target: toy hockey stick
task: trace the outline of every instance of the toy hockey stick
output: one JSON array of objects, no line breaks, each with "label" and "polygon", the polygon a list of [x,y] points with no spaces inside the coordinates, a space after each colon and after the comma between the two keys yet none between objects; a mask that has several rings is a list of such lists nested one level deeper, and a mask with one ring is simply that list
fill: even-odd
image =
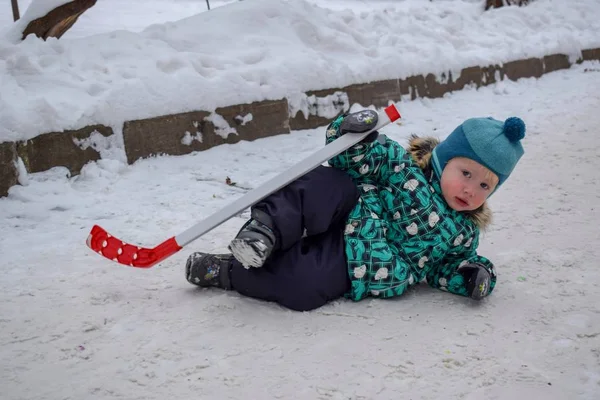
[{"label": "toy hockey stick", "polygon": [[376,127],[363,133],[355,133],[343,135],[310,156],[258,187],[252,190],[215,213],[178,235],[170,238],[153,248],[145,248],[125,243],[108,233],[98,225],[94,225],[86,241],[87,245],[93,250],[103,256],[124,265],[141,268],[150,268],[178,251],[186,245],[215,228],[239,213],[255,204],[269,195],[316,168],[324,162],[332,158],[356,144],[373,132],[400,118],[400,114],[393,104],[384,109],[384,113],[377,114],[373,111],[367,110],[366,117],[378,117]]}]

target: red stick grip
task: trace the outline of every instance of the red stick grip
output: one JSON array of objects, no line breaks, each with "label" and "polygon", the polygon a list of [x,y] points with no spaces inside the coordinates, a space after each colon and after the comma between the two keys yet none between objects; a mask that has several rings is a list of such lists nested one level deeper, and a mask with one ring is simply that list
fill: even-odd
[{"label": "red stick grip", "polygon": [[395,105],[392,104],[384,109],[385,112],[389,118],[391,122],[393,122],[400,118],[401,118],[401,116]]}]

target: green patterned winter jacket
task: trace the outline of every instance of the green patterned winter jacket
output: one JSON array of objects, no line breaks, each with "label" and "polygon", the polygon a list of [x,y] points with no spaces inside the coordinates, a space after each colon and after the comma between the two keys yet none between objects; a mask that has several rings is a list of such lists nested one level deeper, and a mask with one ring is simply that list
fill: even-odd
[{"label": "green patterned winter jacket", "polygon": [[[408,286],[426,279],[432,287],[468,297],[464,279],[457,271],[458,267],[473,262],[481,263],[491,274],[490,292],[495,287],[496,275],[493,264],[485,258],[476,254],[480,231],[491,221],[491,213],[485,204],[477,210],[468,213],[455,211],[449,207],[443,198],[439,181],[429,165],[432,149],[439,143],[438,139],[411,137],[408,151],[396,142],[383,136],[370,144],[359,144],[342,153],[329,161],[330,166],[344,170],[353,178],[360,191],[359,201],[349,215],[345,231],[345,241],[349,275],[352,283],[348,298],[357,301],[369,296],[387,298],[402,295]],[[340,136],[339,127],[344,117],[339,117],[328,126],[326,139],[327,144]]]}]

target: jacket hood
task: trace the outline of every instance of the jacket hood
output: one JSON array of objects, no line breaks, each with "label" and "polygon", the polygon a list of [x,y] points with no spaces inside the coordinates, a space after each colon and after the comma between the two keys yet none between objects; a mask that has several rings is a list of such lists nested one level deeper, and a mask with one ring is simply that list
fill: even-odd
[{"label": "jacket hood", "polygon": [[[426,172],[429,176],[434,175],[431,163],[432,150],[440,143],[439,139],[432,137],[420,137],[414,134],[409,138],[407,150],[417,165]],[[491,210],[488,206],[486,201],[478,208],[474,210],[465,212],[481,230],[485,230],[492,222],[492,214]]]}]

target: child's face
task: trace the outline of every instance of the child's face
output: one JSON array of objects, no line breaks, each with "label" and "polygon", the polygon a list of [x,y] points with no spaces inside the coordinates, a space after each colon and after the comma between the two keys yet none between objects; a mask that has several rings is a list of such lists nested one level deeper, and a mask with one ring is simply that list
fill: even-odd
[{"label": "child's face", "polygon": [[494,190],[498,182],[498,177],[484,166],[468,158],[457,157],[450,160],[447,164],[442,173],[441,184],[442,193],[447,204],[453,209],[457,211],[467,211],[474,210],[481,206],[487,198]]}]

